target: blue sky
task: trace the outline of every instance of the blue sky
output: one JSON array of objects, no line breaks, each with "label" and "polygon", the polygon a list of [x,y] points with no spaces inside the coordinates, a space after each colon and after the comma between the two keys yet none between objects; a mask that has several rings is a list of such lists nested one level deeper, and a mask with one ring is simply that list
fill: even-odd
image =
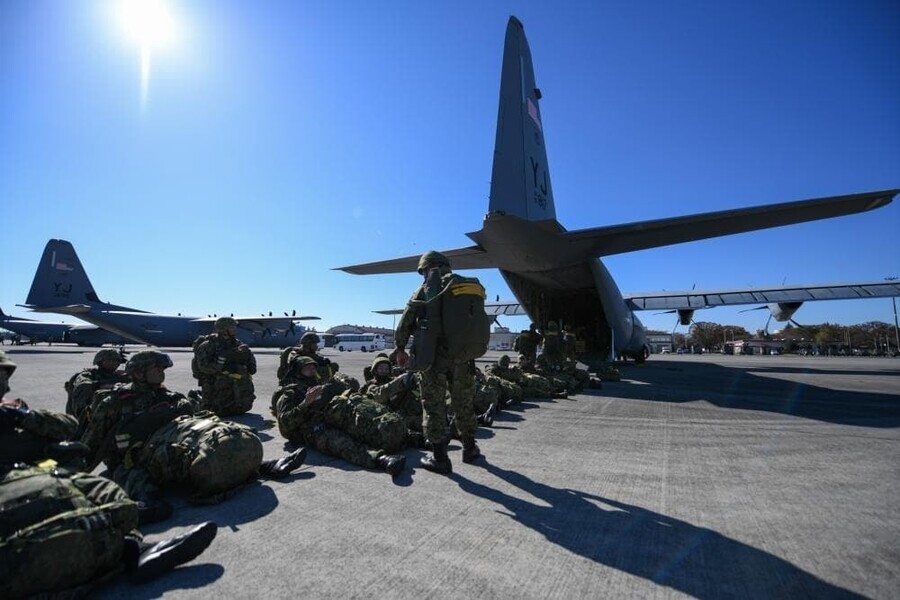
[{"label": "blue sky", "polygon": [[[72,240],[102,300],[158,312],[192,314],[291,311],[322,316],[321,327],[345,323],[391,326],[393,321],[370,310],[402,306],[419,280],[415,274],[358,277],[331,270],[338,266],[469,245],[464,233],[478,229],[487,207],[504,31],[510,13],[523,21],[533,55],[558,217],[565,228],[576,229],[754,205],[900,187],[900,4],[894,1],[736,2],[322,2],[203,0],[168,3],[174,28],[168,42],[153,49],[146,89],[142,91],[140,47],[125,35],[114,2],[7,0],[0,4],[0,196],[3,212],[0,308],[21,316],[34,316],[13,305],[24,302],[43,246],[50,237]],[[608,257],[604,261],[623,292],[878,280],[900,274],[900,200],[884,209],[854,216]],[[794,316],[800,323],[893,321],[890,299],[807,304]],[[761,329],[767,313],[717,308],[694,318]],[[512,297],[496,271],[475,271],[492,296]],[[648,327],[671,330],[673,315],[639,314]],[[506,319],[503,324],[522,328],[525,319]]]}]

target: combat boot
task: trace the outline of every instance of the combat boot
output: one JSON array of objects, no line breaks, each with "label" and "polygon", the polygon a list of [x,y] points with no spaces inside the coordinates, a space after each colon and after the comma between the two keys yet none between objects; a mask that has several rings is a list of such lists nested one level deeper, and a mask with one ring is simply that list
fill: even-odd
[{"label": "combat boot", "polygon": [[406,457],[403,455],[383,455],[377,458],[378,463],[386,472],[392,476],[395,476],[402,472],[405,467],[406,461]]},{"label": "combat boot", "polygon": [[480,449],[474,439],[470,440],[463,441],[463,462],[469,464],[473,463],[482,456]]},{"label": "combat boot", "polygon": [[263,461],[259,469],[259,475],[266,478],[281,479],[285,478],[302,465],[305,460],[307,452],[306,448],[301,448],[279,459]]},{"label": "combat boot", "polygon": [[414,448],[426,450],[426,449],[430,449],[430,445],[428,445],[423,433],[416,431],[409,430],[407,436],[407,446]]},{"label": "combat boot", "polygon": [[447,442],[433,443],[433,452],[421,460],[421,466],[427,470],[437,473],[447,475],[452,472],[452,464],[447,454]]},{"label": "combat boot", "polygon": [[212,522],[206,522],[192,528],[183,534],[157,543],[140,550],[135,568],[131,573],[131,578],[136,582],[145,582],[155,578],[199,556],[210,544],[217,534],[217,525]]},{"label": "combat boot", "polygon": [[492,404],[483,414],[477,415],[476,420],[478,424],[487,427],[492,427],[494,420],[494,414],[495,410]]}]

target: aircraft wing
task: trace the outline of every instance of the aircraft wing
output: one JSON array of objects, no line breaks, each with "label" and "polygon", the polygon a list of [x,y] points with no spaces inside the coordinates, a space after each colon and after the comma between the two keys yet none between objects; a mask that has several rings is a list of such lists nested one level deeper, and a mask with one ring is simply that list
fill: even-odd
[{"label": "aircraft wing", "polygon": [[572,231],[564,234],[569,244],[578,245],[584,254],[599,257],[774,227],[868,211],[887,205],[900,190],[896,189],[815,199],[690,215],[686,216]]},{"label": "aircraft wing", "polygon": [[[527,315],[527,313],[521,305],[521,304],[513,300],[514,301],[492,302],[485,303],[485,311],[487,315],[495,317],[504,315],[509,316]],[[398,315],[403,313],[404,309],[387,309],[372,311],[378,314],[389,315]]]},{"label": "aircraft wing", "polygon": [[793,303],[824,300],[836,300],[893,297],[900,296],[900,281],[879,281],[865,283],[803,286],[788,286],[702,291],[664,292],[641,294],[631,294],[623,296],[631,310],[667,310],[711,308],[716,306],[785,303]]},{"label": "aircraft wing", "polygon": [[[348,273],[364,275],[373,274],[416,272],[421,254],[411,256],[337,268],[332,270],[341,270]],[[450,261],[454,270],[465,269],[479,269],[496,267],[497,265],[480,246],[470,246],[470,247],[441,251]]]},{"label": "aircraft wing", "polygon": [[[292,328],[294,321],[307,320],[319,320],[321,317],[313,316],[261,316],[256,317],[248,316],[233,317],[237,322],[239,327],[253,331],[261,332],[267,330],[288,330]],[[208,317],[195,319],[194,318],[193,322],[214,324],[218,317]]]}]

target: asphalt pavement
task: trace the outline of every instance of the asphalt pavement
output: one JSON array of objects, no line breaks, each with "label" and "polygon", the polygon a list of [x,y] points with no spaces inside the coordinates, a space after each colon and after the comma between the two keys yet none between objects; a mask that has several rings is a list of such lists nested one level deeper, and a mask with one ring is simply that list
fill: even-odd
[{"label": "asphalt pavement", "polygon": [[[531,598],[696,597],[700,598],[897,597],[900,581],[900,359],[878,358],[687,356],[653,356],[645,365],[624,365],[621,381],[562,400],[528,400],[499,415],[493,427],[478,430],[484,461],[474,465],[462,464],[460,443],[451,444],[452,476],[443,477],[417,467],[422,451],[407,450],[407,470],[395,479],[311,451],[307,463],[286,482],[254,482],[220,505],[193,506],[174,494],[175,517],[144,530],[149,540],[178,533],[193,523],[213,519],[220,527],[216,540],[200,558],[153,582],[136,587],[120,576],[97,591],[100,598]],[[11,397],[23,397],[35,408],[64,410],[66,378],[91,362],[94,349],[43,346],[3,348],[19,366],[11,381]],[[278,350],[258,350],[257,400],[251,413],[235,419],[258,429],[268,459],[288,450],[268,412],[278,358]],[[196,385],[190,374],[190,350],[174,348],[166,385],[183,393]],[[346,372],[359,378],[372,355],[324,350]]]}]

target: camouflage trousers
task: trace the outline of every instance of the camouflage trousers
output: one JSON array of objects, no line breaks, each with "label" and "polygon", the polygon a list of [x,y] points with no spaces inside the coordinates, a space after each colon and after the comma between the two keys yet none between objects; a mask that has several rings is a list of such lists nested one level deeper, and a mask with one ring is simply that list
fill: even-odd
[{"label": "camouflage trousers", "polygon": [[251,409],[255,398],[255,391],[252,377],[248,375],[218,375],[201,381],[204,409],[213,412],[219,416],[231,416],[245,413]]},{"label": "camouflage trousers", "polygon": [[477,384],[473,398],[473,408],[476,415],[480,415],[486,412],[492,405],[497,405],[499,398],[499,392],[498,388],[488,383],[483,384]]},{"label": "camouflage trousers", "polygon": [[381,449],[389,453],[401,450],[406,445],[407,429],[405,421],[401,415],[367,397],[357,393],[348,393],[332,397],[323,413],[326,424],[346,432],[367,446]]},{"label": "camouflage trousers", "polygon": [[519,385],[495,375],[487,374],[486,377],[487,384],[497,389],[499,400],[503,403],[518,402],[523,399],[523,390]]},{"label": "camouflage trousers", "polygon": [[304,436],[307,444],[323,454],[340,458],[353,464],[369,469],[375,469],[379,467],[377,459],[386,453],[381,449],[371,448],[345,431],[324,425],[314,428],[313,432]]},{"label": "camouflage trousers", "polygon": [[474,439],[477,427],[473,402],[476,385],[474,373],[474,366],[472,362],[453,363],[446,355],[439,354],[429,368],[420,372],[419,376],[420,394],[423,406],[423,430],[426,440],[435,444],[447,438],[447,403],[445,397],[449,387],[451,408],[456,417],[456,427],[463,441]]},{"label": "camouflage trousers", "polygon": [[523,373],[521,385],[523,396],[527,398],[551,398],[553,394],[553,385],[548,379],[540,375],[533,373]]}]

